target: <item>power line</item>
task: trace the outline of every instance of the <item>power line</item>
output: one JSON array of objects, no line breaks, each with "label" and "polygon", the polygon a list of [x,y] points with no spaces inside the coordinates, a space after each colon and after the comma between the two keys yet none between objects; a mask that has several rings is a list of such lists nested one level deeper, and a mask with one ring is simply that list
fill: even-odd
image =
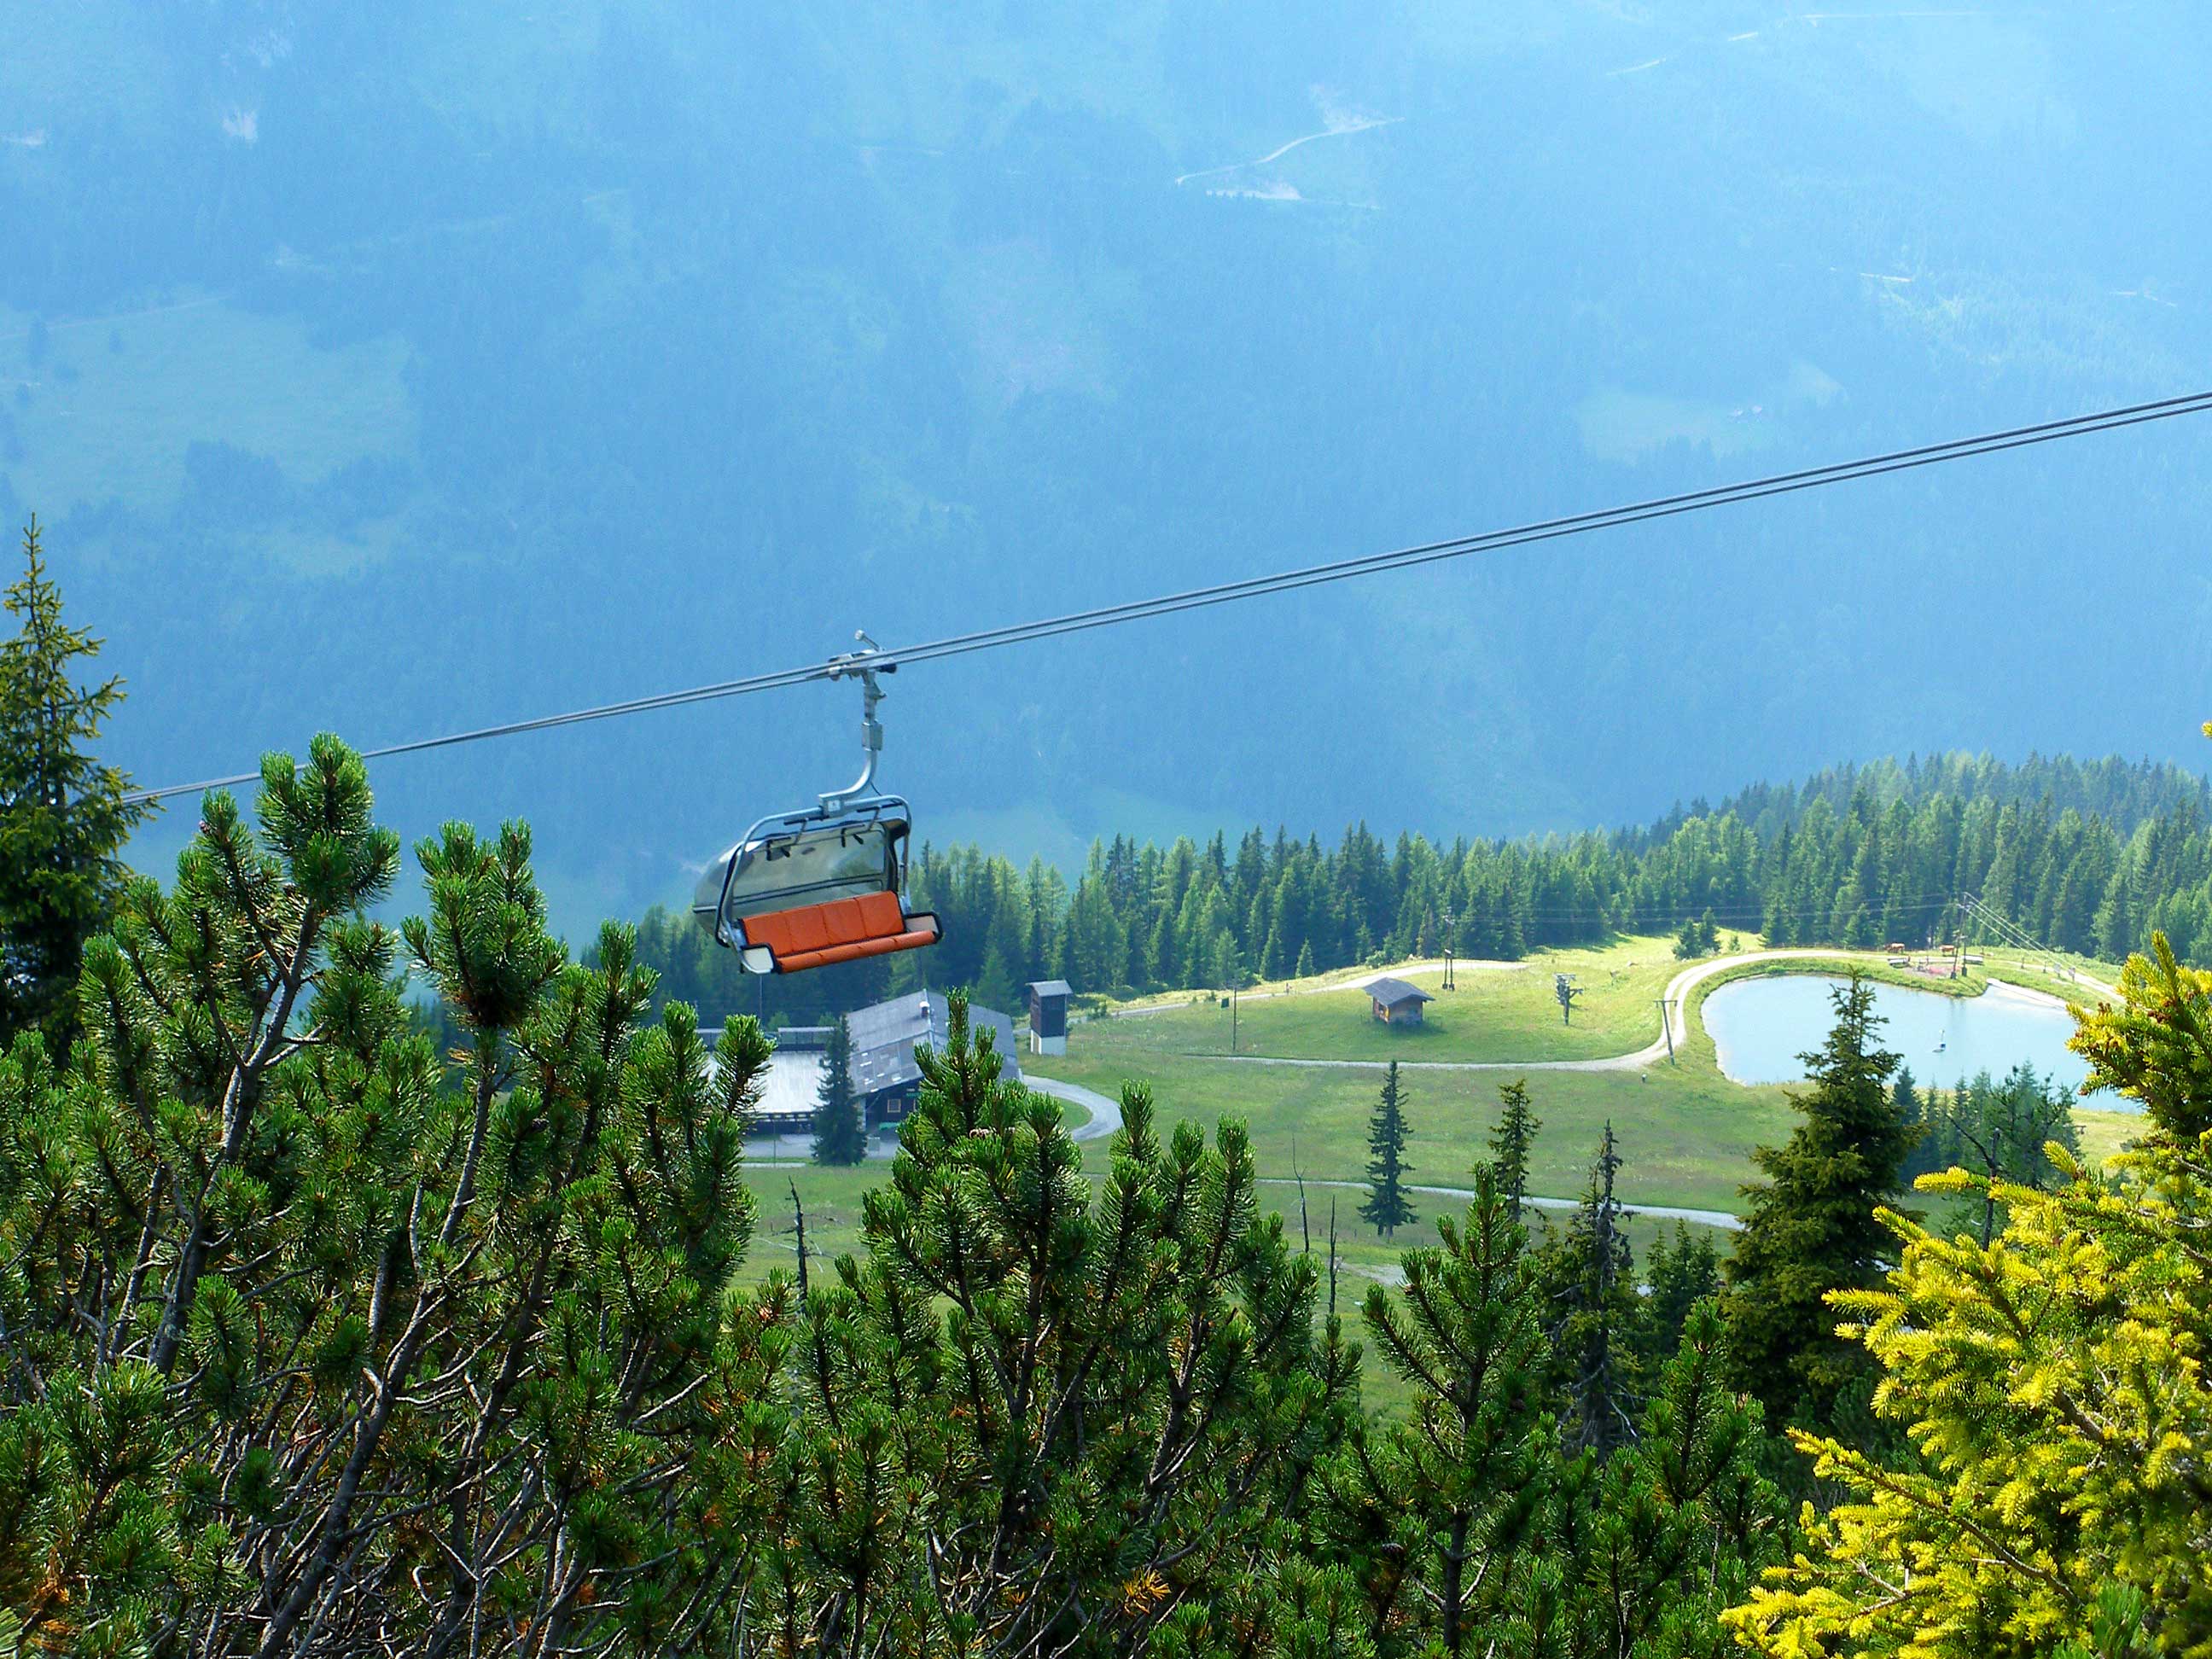
[{"label": "power line", "polygon": [[[2210,391],[1913,447],[1468,536],[1362,556],[884,650],[870,659],[882,669],[935,660],[1317,586],[1815,489],[2212,410]],[[832,660],[367,750],[362,758],[380,759],[754,693],[835,677],[837,663]],[[126,799],[140,803],[256,781],[258,773],[244,773],[134,793]]]}]

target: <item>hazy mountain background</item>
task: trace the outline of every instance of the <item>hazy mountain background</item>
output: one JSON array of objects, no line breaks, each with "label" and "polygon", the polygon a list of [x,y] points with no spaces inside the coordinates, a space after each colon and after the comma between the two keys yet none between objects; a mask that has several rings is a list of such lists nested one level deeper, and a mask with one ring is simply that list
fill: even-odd
[{"label": "hazy mountain background", "polygon": [[[70,599],[132,685],[113,750],[147,784],[227,772],[327,726],[367,744],[819,659],[864,624],[887,644],[2212,383],[2204,18],[2189,5],[1793,13],[1736,3],[1007,4],[101,3],[0,10],[0,516],[41,513]],[[1678,798],[1862,757],[1954,746],[2197,757],[2212,631],[2212,428],[2173,426],[911,672],[893,682],[886,779],[917,798],[926,833],[1067,859],[1101,828],[1159,834],[1230,822],[1496,833],[1649,817]],[[383,766],[380,798],[410,836],[443,816],[528,816],[566,922],[681,895],[692,866],[753,815],[846,779],[856,754],[851,696],[814,688]],[[187,809],[143,839],[151,861],[189,830]]]}]

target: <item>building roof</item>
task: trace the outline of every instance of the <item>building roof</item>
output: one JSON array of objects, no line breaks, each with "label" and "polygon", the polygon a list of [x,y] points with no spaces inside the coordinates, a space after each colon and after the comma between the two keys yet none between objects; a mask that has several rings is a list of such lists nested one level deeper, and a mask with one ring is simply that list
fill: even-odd
[{"label": "building roof", "polygon": [[810,1117],[817,1105],[825,1056],[817,1050],[779,1048],[768,1061],[755,1114],[759,1118],[792,1119]]},{"label": "building roof", "polygon": [[[853,1047],[851,1067],[855,1091],[865,1096],[902,1086],[919,1079],[920,1071],[913,1058],[916,1043],[926,1042],[941,1051],[949,1034],[949,1009],[944,994],[924,991],[853,1012],[846,1017]],[[971,1031],[991,1030],[1005,1079],[1017,1082],[1020,1077],[1012,1022],[1006,1014],[971,1004],[969,1011]]]},{"label": "building roof", "polygon": [[1395,1008],[1413,1001],[1426,1002],[1437,1000],[1433,995],[1408,982],[1392,977],[1385,976],[1370,981],[1365,988],[1368,994],[1375,1000],[1388,1008]]},{"label": "building roof", "polygon": [[1060,979],[1030,982],[1027,988],[1030,993],[1042,996],[1054,996],[1066,997],[1073,994],[1072,988],[1066,981]]}]

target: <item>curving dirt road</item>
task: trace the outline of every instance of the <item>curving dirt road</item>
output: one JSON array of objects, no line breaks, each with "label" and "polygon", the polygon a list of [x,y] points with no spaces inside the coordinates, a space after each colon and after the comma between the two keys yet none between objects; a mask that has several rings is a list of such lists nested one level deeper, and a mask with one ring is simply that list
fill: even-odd
[{"label": "curving dirt road", "polygon": [[1079,1143],[1108,1139],[1121,1130],[1122,1121],[1119,1102],[1102,1093],[1075,1084],[1025,1072],[1021,1082],[1031,1091],[1082,1106],[1090,1115],[1087,1121],[1070,1131],[1071,1138]]}]

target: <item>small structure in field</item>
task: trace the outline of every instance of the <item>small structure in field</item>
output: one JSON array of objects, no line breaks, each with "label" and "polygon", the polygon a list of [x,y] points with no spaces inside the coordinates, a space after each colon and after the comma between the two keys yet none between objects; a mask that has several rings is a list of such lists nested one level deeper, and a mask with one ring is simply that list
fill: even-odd
[{"label": "small structure in field", "polygon": [[1030,982],[1027,988],[1030,1052],[1059,1056],[1066,1053],[1067,1007],[1073,988],[1064,979]]},{"label": "small structure in field", "polygon": [[1389,1025],[1420,1025],[1424,1020],[1424,1005],[1436,999],[1430,994],[1406,981],[1385,976],[1370,981],[1366,988],[1370,999],[1374,1019]]}]

